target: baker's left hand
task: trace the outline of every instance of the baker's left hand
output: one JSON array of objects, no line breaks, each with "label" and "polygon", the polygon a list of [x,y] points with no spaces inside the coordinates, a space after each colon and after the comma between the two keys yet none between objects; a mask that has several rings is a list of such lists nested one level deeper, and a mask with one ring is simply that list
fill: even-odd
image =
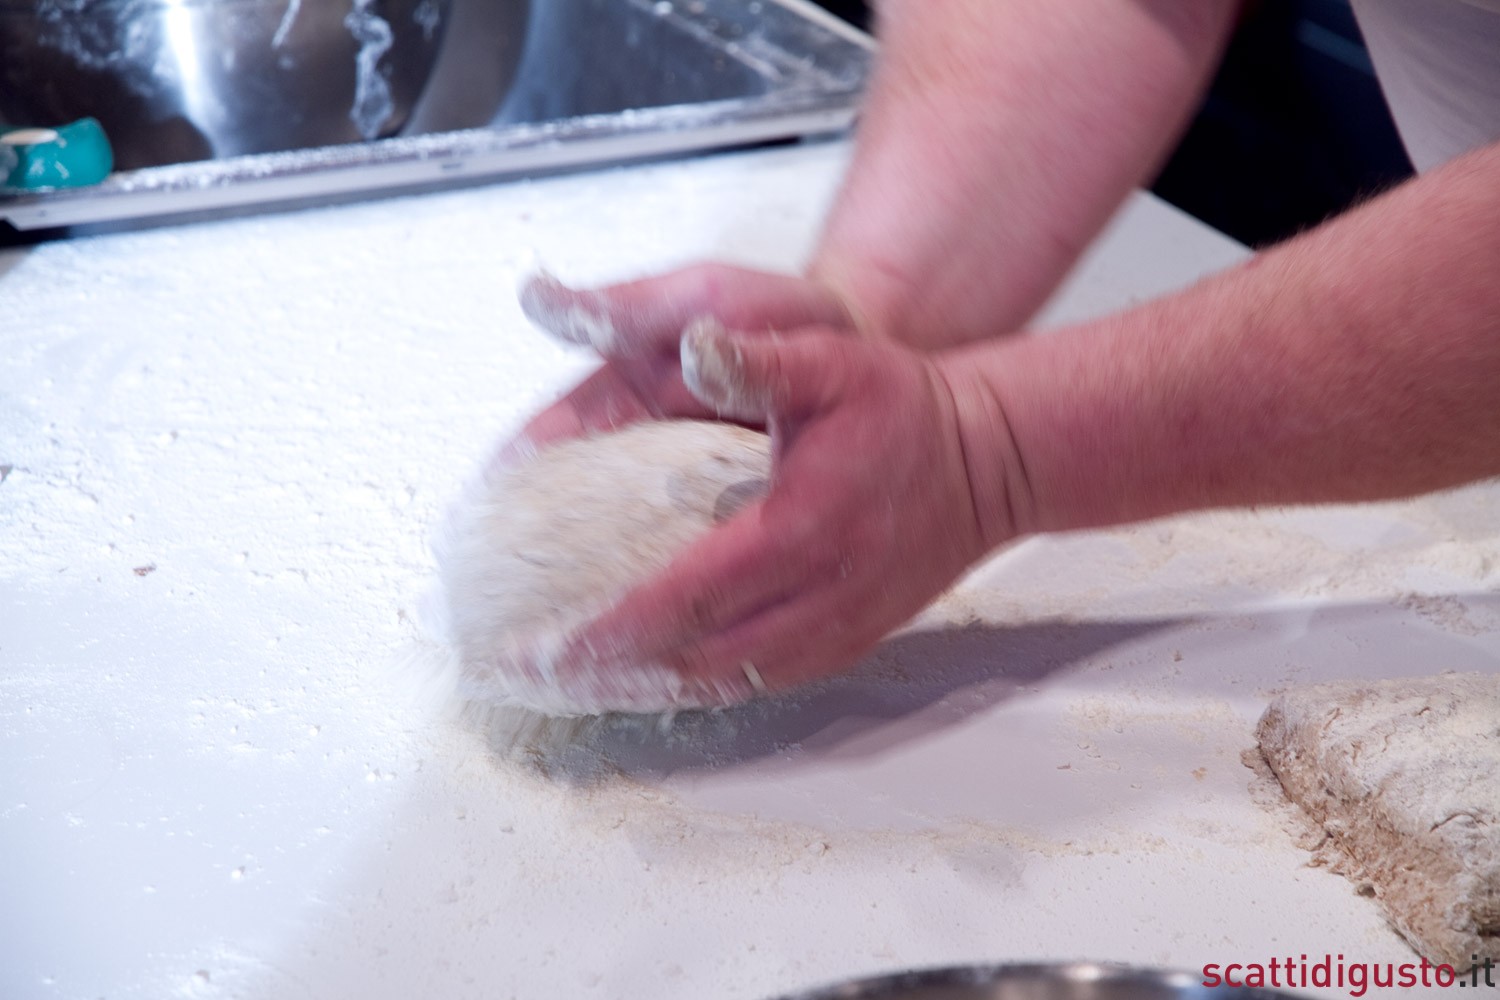
[{"label": "baker's left hand", "polygon": [[531,277],[520,290],[521,305],[529,319],[558,339],[594,349],[605,363],[564,397],[535,416],[496,459],[502,466],[558,441],[618,428],[640,420],[671,418],[708,418],[713,414],[682,382],[678,347],[684,329],[695,319],[709,316],[731,329],[759,332],[817,325],[851,331],[855,323],[847,306],[830,287],[809,278],[760,271],[719,263],[703,263],[648,278],[596,289],[572,289],[546,274]]},{"label": "baker's left hand", "polygon": [[945,376],[932,359],[900,347],[817,328],[793,334],[746,335],[728,332],[714,321],[700,321],[681,337],[682,372],[695,397],[724,417],[749,423],[766,421],[773,438],[773,471],[769,493],[686,550],[659,576],[641,585],[571,639],[558,667],[565,684],[609,702],[612,671],[623,677],[637,667],[670,678],[682,707],[729,704],[841,670],[940,594],[997,539],[983,530],[972,499],[955,399]]}]

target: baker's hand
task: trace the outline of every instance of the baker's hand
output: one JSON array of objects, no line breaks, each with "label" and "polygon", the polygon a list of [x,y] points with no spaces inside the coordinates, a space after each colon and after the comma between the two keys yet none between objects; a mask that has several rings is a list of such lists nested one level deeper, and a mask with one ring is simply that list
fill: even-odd
[{"label": "baker's hand", "polygon": [[560,682],[594,703],[628,704],[646,680],[682,707],[729,704],[843,669],[941,593],[998,539],[982,530],[969,485],[957,406],[948,382],[933,359],[899,347],[822,329],[755,336],[727,332],[714,321],[699,321],[682,337],[681,356],[687,387],[704,409],[735,421],[768,423],[774,439],[770,492],[681,554],[662,574],[638,587],[570,640],[558,664]]},{"label": "baker's hand", "polygon": [[854,324],[847,307],[832,290],[811,280],[716,264],[702,264],[657,277],[596,290],[572,290],[546,274],[532,278],[521,289],[521,307],[533,322],[559,339],[593,348],[606,363],[565,397],[534,417],[502,454],[501,463],[532,453],[549,443],[652,418],[706,418],[713,413],[683,385],[678,348],[683,331],[695,318],[712,317],[729,329],[757,332],[813,326],[850,330]]}]

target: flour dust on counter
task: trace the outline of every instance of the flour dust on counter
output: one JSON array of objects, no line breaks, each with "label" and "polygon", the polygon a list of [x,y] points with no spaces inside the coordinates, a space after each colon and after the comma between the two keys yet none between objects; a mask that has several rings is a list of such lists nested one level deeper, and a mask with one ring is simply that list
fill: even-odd
[{"label": "flour dust on counter", "polygon": [[[1500,529],[1493,486],[1367,509],[1222,514],[1019,543],[977,570],[960,590],[839,679],[720,711],[600,716],[520,757],[408,696],[382,671],[425,643],[416,601],[438,571],[429,545],[447,504],[489,447],[588,373],[595,360],[530,330],[513,290],[543,260],[583,286],[709,259],[793,272],[810,251],[850,150],[838,143],[787,147],[332,208],[48,244],[0,260],[0,469],[0,646],[0,855],[25,862],[0,866],[0,995],[17,1000],[634,997],[759,1000],[821,983],[910,966],[1089,957],[1177,967],[1287,951],[1357,950],[1372,961],[1407,955],[1376,907],[1317,870],[1245,794],[1239,756],[1271,691],[1291,683],[1409,672],[1416,655],[1470,672],[1492,662]],[[1072,319],[1187,283],[1245,252],[1144,195],[1133,200],[1060,299]]]}]

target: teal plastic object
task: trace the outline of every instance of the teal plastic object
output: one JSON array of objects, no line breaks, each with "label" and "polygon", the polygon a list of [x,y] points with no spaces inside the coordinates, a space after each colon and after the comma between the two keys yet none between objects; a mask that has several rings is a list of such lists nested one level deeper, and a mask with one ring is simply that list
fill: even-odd
[{"label": "teal plastic object", "polygon": [[104,180],[114,167],[112,150],[100,122],[92,118],[86,118],[55,128],[21,128],[0,126],[0,193],[34,192],[89,186]]}]

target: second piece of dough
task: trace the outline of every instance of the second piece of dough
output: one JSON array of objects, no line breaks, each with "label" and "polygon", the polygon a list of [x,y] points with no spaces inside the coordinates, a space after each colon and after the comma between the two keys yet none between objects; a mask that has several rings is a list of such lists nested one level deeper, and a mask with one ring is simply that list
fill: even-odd
[{"label": "second piece of dough", "polygon": [[1500,959],[1500,675],[1449,675],[1415,679],[1318,685],[1294,690],[1276,699],[1261,718],[1257,733],[1260,750],[1289,796],[1324,829],[1343,856],[1340,866],[1351,879],[1373,888],[1393,925],[1425,956],[1466,971],[1474,957]]}]

